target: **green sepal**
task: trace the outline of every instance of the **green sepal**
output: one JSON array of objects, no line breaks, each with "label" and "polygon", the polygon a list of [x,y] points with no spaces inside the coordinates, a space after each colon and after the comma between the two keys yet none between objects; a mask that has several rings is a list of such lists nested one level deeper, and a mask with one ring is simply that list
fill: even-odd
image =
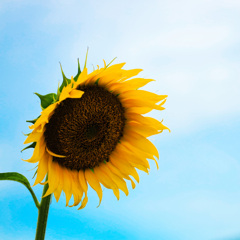
[{"label": "green sepal", "polygon": [[94,173],[94,169],[92,168],[89,169]]},{"label": "green sepal", "polygon": [[100,79],[99,77],[95,82],[95,83],[97,86]]},{"label": "green sepal", "polygon": [[56,103],[59,99],[60,93],[60,82],[58,82],[57,94],[56,99]]},{"label": "green sepal", "polygon": [[61,71],[62,73],[63,81],[59,89],[60,94],[61,93],[63,88],[67,86],[71,81],[71,79],[68,79],[65,75],[63,71],[61,63],[60,64]]},{"label": "green sepal", "polygon": [[34,174],[32,178],[32,179],[36,176],[38,169],[37,169]]},{"label": "green sepal", "polygon": [[29,136],[31,133],[26,134],[23,132],[21,133],[25,136]]},{"label": "green sepal", "polygon": [[106,69],[117,57],[116,57],[104,68]]},{"label": "green sepal", "polygon": [[48,108],[47,107],[56,101],[57,95],[54,93],[50,93],[46,95],[42,95],[38,93],[34,93],[40,98],[41,104],[42,109]]},{"label": "green sepal", "polygon": [[83,69],[85,69],[87,64],[87,60],[89,48],[88,46],[87,49],[85,60],[84,67]]},{"label": "green sepal", "polygon": [[21,152],[22,152],[27,149],[31,148],[35,148],[36,144],[36,142],[33,142],[33,143],[21,150]]},{"label": "green sepal", "polygon": [[103,164],[107,164],[107,161],[106,160],[102,161],[105,163]]},{"label": "green sepal", "polygon": [[25,121],[33,124],[34,124],[41,115],[39,115],[36,119],[31,120],[27,120]]},{"label": "green sepal", "polygon": [[81,73],[80,65],[79,60],[80,59],[77,59],[78,63],[78,71],[75,77],[74,78],[75,83],[76,82],[78,78]]},{"label": "green sepal", "polygon": [[37,206],[38,209],[39,207],[39,203],[31,187],[29,182],[26,177],[19,173],[15,172],[9,172],[5,173],[0,173],[0,180],[8,180],[15,181],[21,183],[28,189],[32,196],[36,206]]}]

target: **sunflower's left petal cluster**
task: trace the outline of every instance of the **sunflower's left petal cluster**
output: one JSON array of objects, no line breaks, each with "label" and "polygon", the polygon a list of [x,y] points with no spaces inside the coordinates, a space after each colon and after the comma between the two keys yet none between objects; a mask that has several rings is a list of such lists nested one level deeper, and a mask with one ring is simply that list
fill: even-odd
[{"label": "sunflower's left petal cluster", "polygon": [[[44,136],[45,126],[49,121],[54,112],[54,111],[61,101],[65,100],[67,98],[81,98],[84,92],[72,87],[72,83],[63,88],[58,101],[50,105],[42,111],[40,116],[33,125],[28,127],[33,130],[28,136],[24,143],[27,144],[33,142],[37,142],[32,156],[29,160],[23,160],[33,163],[39,162],[38,166],[37,177],[34,184],[35,185],[42,182],[44,179],[46,174],[49,173],[49,176],[55,167],[49,168],[49,162],[52,163],[52,157],[56,155],[47,149]],[[53,164],[53,166],[55,165],[57,164]]]},{"label": "sunflower's left petal cluster", "polygon": [[[79,210],[84,208],[88,201],[88,185],[97,193],[99,200],[99,206],[102,200],[103,194],[102,186],[112,190],[118,200],[120,197],[120,190],[128,196],[129,193],[126,180],[131,182],[132,189],[136,185],[134,181],[139,182],[139,176],[136,169],[149,173],[150,165],[148,159],[154,160],[158,166],[156,158],[159,158],[158,151],[154,145],[147,137],[160,133],[164,130],[170,130],[159,121],[153,118],[142,116],[142,115],[154,109],[159,110],[163,110],[167,95],[157,95],[157,94],[138,89],[155,80],[151,79],[138,78],[134,78],[142,69],[124,70],[122,68],[126,63],[121,63],[107,67],[105,63],[103,67],[96,70],[89,74],[86,67],[76,79],[72,78],[70,83],[63,88],[59,97],[59,101],[52,104],[42,111],[41,115],[35,123],[29,128],[33,130],[24,143],[36,142],[36,146],[32,158],[26,161],[34,163],[39,162],[37,177],[34,185],[43,181],[46,174],[48,174],[48,179],[46,183],[50,184],[45,196],[53,193],[58,202],[62,191],[65,193],[67,206],[76,206],[80,204]],[[104,88],[118,97],[125,111],[124,116],[126,121],[122,138],[110,155],[108,160],[93,169],[77,170],[68,169],[61,166],[56,162],[52,161],[54,154],[47,150],[44,135],[45,127],[59,103],[67,98],[81,98],[84,92],[76,89],[80,85],[87,85],[90,84],[95,84]],[[73,204],[69,203],[73,195]]]}]

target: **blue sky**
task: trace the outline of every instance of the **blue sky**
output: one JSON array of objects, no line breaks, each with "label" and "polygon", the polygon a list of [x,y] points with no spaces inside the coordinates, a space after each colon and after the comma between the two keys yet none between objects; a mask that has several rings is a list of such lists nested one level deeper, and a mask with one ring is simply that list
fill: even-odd
[{"label": "blue sky", "polygon": [[[240,239],[240,154],[238,149],[240,130],[240,99],[239,95],[240,83],[240,34],[239,30],[240,14],[240,2],[236,0],[201,0],[189,1],[185,0],[113,1],[79,1],[75,0],[59,1],[2,0],[0,4],[0,113],[0,172],[17,171],[25,175],[33,185],[33,165],[20,161],[31,156],[31,151],[20,153],[25,138],[21,132],[28,132],[28,125],[24,120],[35,118],[40,113],[39,99],[32,93],[37,92],[44,94],[55,92],[61,77],[59,62],[61,62],[67,76],[76,75],[78,57],[83,64],[87,47],[89,46],[88,68],[102,64],[102,58],[109,62],[117,55],[116,63],[127,62],[125,69],[136,68],[144,68],[141,77],[152,78],[158,80],[148,85],[145,89],[161,94],[169,94],[164,111],[149,113],[171,127],[172,133],[165,132],[151,139],[157,147],[160,153],[159,170],[151,163],[151,174],[140,173],[140,183],[127,197],[122,193],[120,200],[116,200],[111,192],[105,189],[101,206],[96,208],[98,201],[95,192],[89,191],[89,202],[86,208],[80,211],[75,208],[66,208],[63,195],[58,204],[53,198],[50,210],[46,239],[87,239],[124,239],[215,240]],[[34,239],[37,216],[37,211],[29,193],[22,185],[14,182],[0,182],[0,239]],[[37,185],[34,189],[40,199],[42,188]]]}]

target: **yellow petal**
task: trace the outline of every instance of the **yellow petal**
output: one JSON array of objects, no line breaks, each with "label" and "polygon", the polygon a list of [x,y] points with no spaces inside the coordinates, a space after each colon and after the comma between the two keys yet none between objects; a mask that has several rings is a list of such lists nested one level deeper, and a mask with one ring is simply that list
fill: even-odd
[{"label": "yellow petal", "polygon": [[158,164],[153,154],[150,154],[146,149],[146,153],[145,151],[144,153],[145,149],[141,149],[141,150],[133,146],[127,142],[123,141],[122,140],[121,145],[122,145],[128,149],[130,151],[135,154],[139,156],[139,155],[145,158],[150,159],[155,161],[157,168],[158,169],[159,169]]},{"label": "yellow petal", "polygon": [[46,151],[52,156],[60,158],[65,158],[66,156],[61,155],[54,153],[46,147]]},{"label": "yellow petal", "polygon": [[104,71],[104,68],[103,68],[96,70],[92,72],[92,73],[88,75],[86,81],[85,79],[84,85],[86,85],[90,84],[95,83],[98,78],[99,78],[98,75]]},{"label": "yellow petal", "polygon": [[107,65],[106,64],[105,60],[103,59],[104,64],[104,68],[106,68]]},{"label": "yellow petal", "polygon": [[162,104],[156,105],[153,101],[149,100],[139,99],[123,99],[125,100],[121,100],[121,104],[122,102],[123,107],[127,108],[136,107],[141,107],[154,109],[159,110],[163,110],[166,108],[162,107]]},{"label": "yellow petal", "polygon": [[78,171],[74,170],[71,170],[72,180],[73,178],[72,185],[72,191],[74,198],[74,203],[68,207],[72,207],[75,206],[79,204],[81,200],[83,195],[83,191],[79,182],[78,175]]},{"label": "yellow petal", "polygon": [[133,79],[127,80],[123,82],[119,82],[113,81],[106,85],[106,88],[110,91],[111,91],[115,94],[121,94],[130,90],[135,90],[141,87],[142,87],[148,83],[156,80],[150,79],[139,78],[135,78]]},{"label": "yellow petal", "polygon": [[[101,68],[97,74],[90,80],[94,82],[98,79],[103,79],[103,82],[109,82],[106,80],[104,80],[105,77],[105,79],[109,78],[113,79],[113,77],[114,75],[117,79],[115,79],[115,81],[118,81],[116,80],[120,78],[118,77],[122,78],[123,74],[123,70],[120,69],[126,64],[124,63],[119,63],[121,64],[116,64],[109,67],[105,69],[106,68]],[[89,83],[89,79],[88,81],[85,83]]]},{"label": "yellow petal", "polygon": [[50,159],[50,162],[52,157],[47,153],[45,151],[40,161],[39,162],[38,166],[37,175],[35,182],[33,186],[34,186],[43,180],[48,171],[48,162]]},{"label": "yellow petal", "polygon": [[85,172],[85,177],[90,186],[95,190],[99,198],[99,205],[98,205],[99,207],[102,200],[102,189],[100,184],[97,178],[93,172],[89,169],[86,169]]},{"label": "yellow petal", "polygon": [[122,74],[127,70],[122,70],[122,67],[127,63],[120,63],[118,64],[117,64],[110,66],[107,68],[103,68],[104,70],[100,75],[99,73],[99,77],[101,77],[116,73],[120,73]]},{"label": "yellow petal", "polygon": [[135,121],[143,125],[150,126],[156,129],[157,130],[161,130],[161,131],[165,130],[165,129],[170,131],[170,129],[163,125],[162,122],[161,122],[156,119],[149,117],[145,117],[139,114],[131,112],[127,112],[126,111],[125,116],[129,121]]},{"label": "yellow petal", "polygon": [[123,92],[119,97],[123,102],[123,100],[134,99],[138,99],[148,101],[153,101],[155,103],[159,102],[165,99],[166,99],[167,95],[158,95],[154,93],[143,90],[128,90],[130,91]]},{"label": "yellow petal", "polygon": [[130,89],[126,88],[128,86],[126,86],[121,83],[117,83],[114,81],[106,85],[106,89],[107,88],[109,92],[113,92],[115,94],[120,94],[125,91]]},{"label": "yellow petal", "polygon": [[125,109],[125,113],[131,113],[144,114],[148,113],[153,110],[153,108],[147,107],[129,107]]},{"label": "yellow petal", "polygon": [[118,190],[117,186],[111,178],[103,172],[101,166],[94,168],[94,172],[99,181],[107,188],[112,189],[114,194],[119,201],[120,196],[119,189]]},{"label": "yellow petal", "polygon": [[48,123],[51,116],[54,112],[55,109],[58,104],[58,102],[56,103],[54,103],[50,105],[45,109],[41,112],[41,115],[37,120],[34,125],[33,125],[28,128],[33,129],[35,129],[39,127],[40,127],[41,131],[42,131],[45,124],[46,123]]},{"label": "yellow petal", "polygon": [[145,117],[145,119],[146,119],[148,123],[147,124],[155,127],[156,129],[164,131],[162,130],[169,130],[167,131],[171,132],[169,128],[162,124],[163,123],[153,118],[149,117]]},{"label": "yellow petal", "polygon": [[66,200],[66,206],[68,206],[68,204],[71,198],[72,194],[72,182],[73,180],[71,175],[69,171],[72,171],[67,169],[68,168],[63,167],[62,169],[63,173],[63,191],[65,192]]},{"label": "yellow petal", "polygon": [[47,191],[43,197],[47,196],[52,193],[58,188],[59,184],[59,169],[60,167],[58,163],[52,161],[48,161],[48,182],[49,186]]},{"label": "yellow petal", "polygon": [[24,142],[24,144],[28,144],[32,142],[36,142],[40,140],[39,139],[42,137],[43,133],[41,132],[37,132],[39,131],[35,130],[31,133],[30,134]]},{"label": "yellow petal", "polygon": [[122,190],[126,195],[126,196],[128,195],[128,191],[126,183],[123,179],[113,173],[108,166],[108,163],[104,164],[102,164],[102,168],[101,168],[103,172],[111,178],[120,190]]},{"label": "yellow petal", "polygon": [[109,158],[111,163],[123,173],[129,175],[133,176],[138,183],[139,181],[139,176],[137,172],[134,167],[132,167],[129,163],[121,161],[121,156],[119,156],[116,154],[112,153]]},{"label": "yellow petal", "polygon": [[140,155],[145,158],[154,160],[155,159],[153,154],[149,153],[148,151],[144,149],[140,149],[134,146],[128,142],[126,141],[121,141],[121,145],[122,145],[128,149],[128,150],[134,154],[136,154]]},{"label": "yellow petal", "polygon": [[137,78],[133,78],[133,79],[128,80],[122,83],[122,84],[126,85],[126,87],[130,90],[135,90],[144,86],[150,82],[152,81],[156,81],[152,79]]},{"label": "yellow petal", "polygon": [[85,92],[80,90],[74,89],[71,91],[70,90],[69,97],[72,98],[81,98],[84,93]]},{"label": "yellow petal", "polygon": [[158,171],[159,167],[158,163],[156,159],[152,159],[156,162],[155,163]]},{"label": "yellow petal", "polygon": [[108,165],[107,165],[110,170],[115,174],[121,178],[124,178],[131,181],[132,187],[135,188],[135,184],[131,178],[126,174],[123,173],[110,162],[108,162]]},{"label": "yellow petal", "polygon": [[134,76],[138,75],[142,70],[143,69],[133,69],[129,70],[123,70],[124,74],[124,76],[121,81],[123,81]]},{"label": "yellow petal", "polygon": [[122,73],[113,73],[108,75],[107,75],[100,78],[99,77],[98,85],[102,86],[106,86],[112,82],[115,82],[122,77]]},{"label": "yellow petal", "polygon": [[122,158],[122,161],[127,161],[132,165],[135,167],[139,166],[143,166],[143,168],[139,170],[145,169],[144,171],[149,168],[150,170],[150,166],[148,161],[147,161],[145,156],[136,152],[132,152],[127,148],[124,145],[120,144],[118,146],[118,151]]},{"label": "yellow petal", "polygon": [[159,131],[158,130],[154,128],[149,125],[145,126],[147,125],[140,124],[136,122],[128,122],[125,127],[125,130],[131,130],[135,132],[136,132],[144,137],[148,137],[159,133]]},{"label": "yellow petal", "polygon": [[32,163],[35,163],[41,160],[42,157],[45,152],[45,149],[46,145],[45,147],[44,137],[42,136],[36,144],[35,148],[34,149],[33,154],[31,158],[27,160],[22,160],[25,161]]},{"label": "yellow petal", "polygon": [[84,173],[83,169],[82,171],[81,169],[78,173],[79,182],[84,192],[87,193],[88,186],[87,185],[86,179]]},{"label": "yellow petal", "polygon": [[86,81],[88,73],[86,72],[88,72],[87,68],[84,68],[80,75],[79,76],[76,82],[76,85],[82,84]]},{"label": "yellow petal", "polygon": [[155,156],[159,159],[159,156],[157,148],[147,139],[139,134],[129,130],[125,132],[124,135],[122,139],[122,141],[128,142],[132,145],[140,149],[144,149],[144,151],[146,151]]},{"label": "yellow petal", "polygon": [[63,189],[59,186],[54,192],[54,195],[57,202],[59,201],[62,190]]},{"label": "yellow petal", "polygon": [[108,71],[110,72],[111,71],[118,71],[122,69],[122,67],[127,63],[118,63],[120,64],[115,64],[110,66],[105,70]]},{"label": "yellow petal", "polygon": [[83,209],[86,205],[88,201],[88,198],[86,194],[85,196],[80,207],[77,209],[79,210]]}]

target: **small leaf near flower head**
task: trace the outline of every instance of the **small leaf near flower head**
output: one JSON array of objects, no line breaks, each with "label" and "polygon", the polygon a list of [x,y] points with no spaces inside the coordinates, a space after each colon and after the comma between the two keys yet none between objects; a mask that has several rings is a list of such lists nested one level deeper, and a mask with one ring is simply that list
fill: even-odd
[{"label": "small leaf near flower head", "polygon": [[33,142],[33,143],[21,150],[21,152],[22,152],[27,149],[31,148],[35,148],[36,144],[36,142]]},{"label": "small leaf near flower head", "polygon": [[55,93],[51,93],[46,95],[42,95],[37,93],[34,93],[40,98],[41,102],[41,106],[44,110],[46,108],[53,103],[54,103],[55,99],[56,101],[57,95]]}]

